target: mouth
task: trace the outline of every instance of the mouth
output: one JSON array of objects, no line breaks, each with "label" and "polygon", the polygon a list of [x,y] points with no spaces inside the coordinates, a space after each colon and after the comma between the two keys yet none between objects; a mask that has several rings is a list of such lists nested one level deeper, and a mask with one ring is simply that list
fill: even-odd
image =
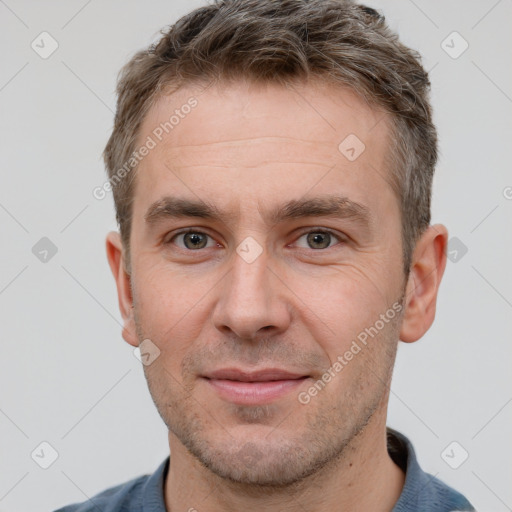
[{"label": "mouth", "polygon": [[272,402],[287,395],[301,385],[301,384],[311,376],[274,368],[270,368],[252,372],[234,368],[227,368],[214,371],[202,376],[208,385],[223,399],[229,402],[240,405],[259,405]]}]

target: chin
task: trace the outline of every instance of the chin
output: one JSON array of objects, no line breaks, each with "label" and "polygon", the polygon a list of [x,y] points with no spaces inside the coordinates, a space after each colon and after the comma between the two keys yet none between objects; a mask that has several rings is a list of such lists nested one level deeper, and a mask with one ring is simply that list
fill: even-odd
[{"label": "chin", "polygon": [[327,465],[331,461],[340,454],[324,447],[316,446],[309,440],[299,440],[279,439],[274,436],[271,442],[265,437],[251,441],[237,440],[232,437],[217,443],[208,442],[204,439],[198,442],[191,442],[187,447],[194,457],[205,467],[217,476],[234,484],[255,487],[279,488],[288,487],[298,483]]}]

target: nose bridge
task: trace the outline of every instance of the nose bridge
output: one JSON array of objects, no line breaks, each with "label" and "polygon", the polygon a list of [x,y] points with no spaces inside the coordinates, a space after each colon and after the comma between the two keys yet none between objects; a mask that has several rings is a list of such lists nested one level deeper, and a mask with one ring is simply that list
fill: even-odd
[{"label": "nose bridge", "polygon": [[254,240],[245,239],[238,247],[230,263],[231,268],[223,282],[214,314],[214,322],[217,328],[221,330],[229,329],[242,338],[253,338],[260,329],[274,327],[277,331],[285,328],[289,320],[287,307],[283,300],[282,291],[272,271],[268,268],[269,260],[268,252],[264,250],[261,246],[257,247]]},{"label": "nose bridge", "polygon": [[233,259],[231,275],[230,292],[236,296],[238,303],[242,302],[255,304],[260,303],[259,307],[268,300],[267,291],[269,269],[267,268],[268,262],[268,256],[266,252],[261,250],[260,254],[256,254],[256,248],[249,242],[244,241],[238,246],[236,255]]}]

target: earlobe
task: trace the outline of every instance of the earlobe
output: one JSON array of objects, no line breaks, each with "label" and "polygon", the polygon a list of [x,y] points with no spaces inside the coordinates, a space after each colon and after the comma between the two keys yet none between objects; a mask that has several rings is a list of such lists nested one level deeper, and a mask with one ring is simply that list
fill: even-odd
[{"label": "earlobe", "polygon": [[133,314],[133,308],[132,306],[128,317],[124,319],[124,326],[122,332],[123,339],[129,344],[135,347],[139,347],[139,341],[136,334],[136,329],[135,320]]},{"label": "earlobe", "polygon": [[124,251],[120,235],[116,232],[109,232],[106,239],[106,246],[107,258],[114,278],[116,283],[119,308],[123,319],[124,327],[123,325],[122,335],[126,342],[135,347],[139,344],[137,339],[135,322],[133,310],[133,301],[131,285],[131,276],[125,271],[124,256]]},{"label": "earlobe", "polygon": [[437,296],[440,284],[446,265],[446,249],[448,234],[446,226],[439,224],[429,226],[418,241],[413,255],[410,272],[407,284],[405,298],[405,308],[400,335],[400,339],[405,342],[413,342],[418,340],[426,333],[433,323],[435,316]]}]

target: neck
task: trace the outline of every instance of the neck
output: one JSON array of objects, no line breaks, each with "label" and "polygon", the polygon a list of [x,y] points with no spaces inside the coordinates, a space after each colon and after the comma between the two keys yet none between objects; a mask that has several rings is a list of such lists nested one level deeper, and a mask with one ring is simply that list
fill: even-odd
[{"label": "neck", "polygon": [[305,509],[313,512],[332,509],[347,512],[359,510],[372,510],[378,512],[389,512],[398,500],[405,481],[405,474],[391,459],[387,450],[385,416],[379,419],[374,416],[365,429],[346,446],[341,456],[306,479],[285,488],[274,488],[233,483],[218,476],[202,465],[179,441],[173,434],[169,434],[171,452],[170,465],[165,485],[165,499],[167,512],[173,512],[181,510],[206,512],[235,511],[241,510],[254,511],[264,510],[269,512],[296,510],[298,502]]}]

